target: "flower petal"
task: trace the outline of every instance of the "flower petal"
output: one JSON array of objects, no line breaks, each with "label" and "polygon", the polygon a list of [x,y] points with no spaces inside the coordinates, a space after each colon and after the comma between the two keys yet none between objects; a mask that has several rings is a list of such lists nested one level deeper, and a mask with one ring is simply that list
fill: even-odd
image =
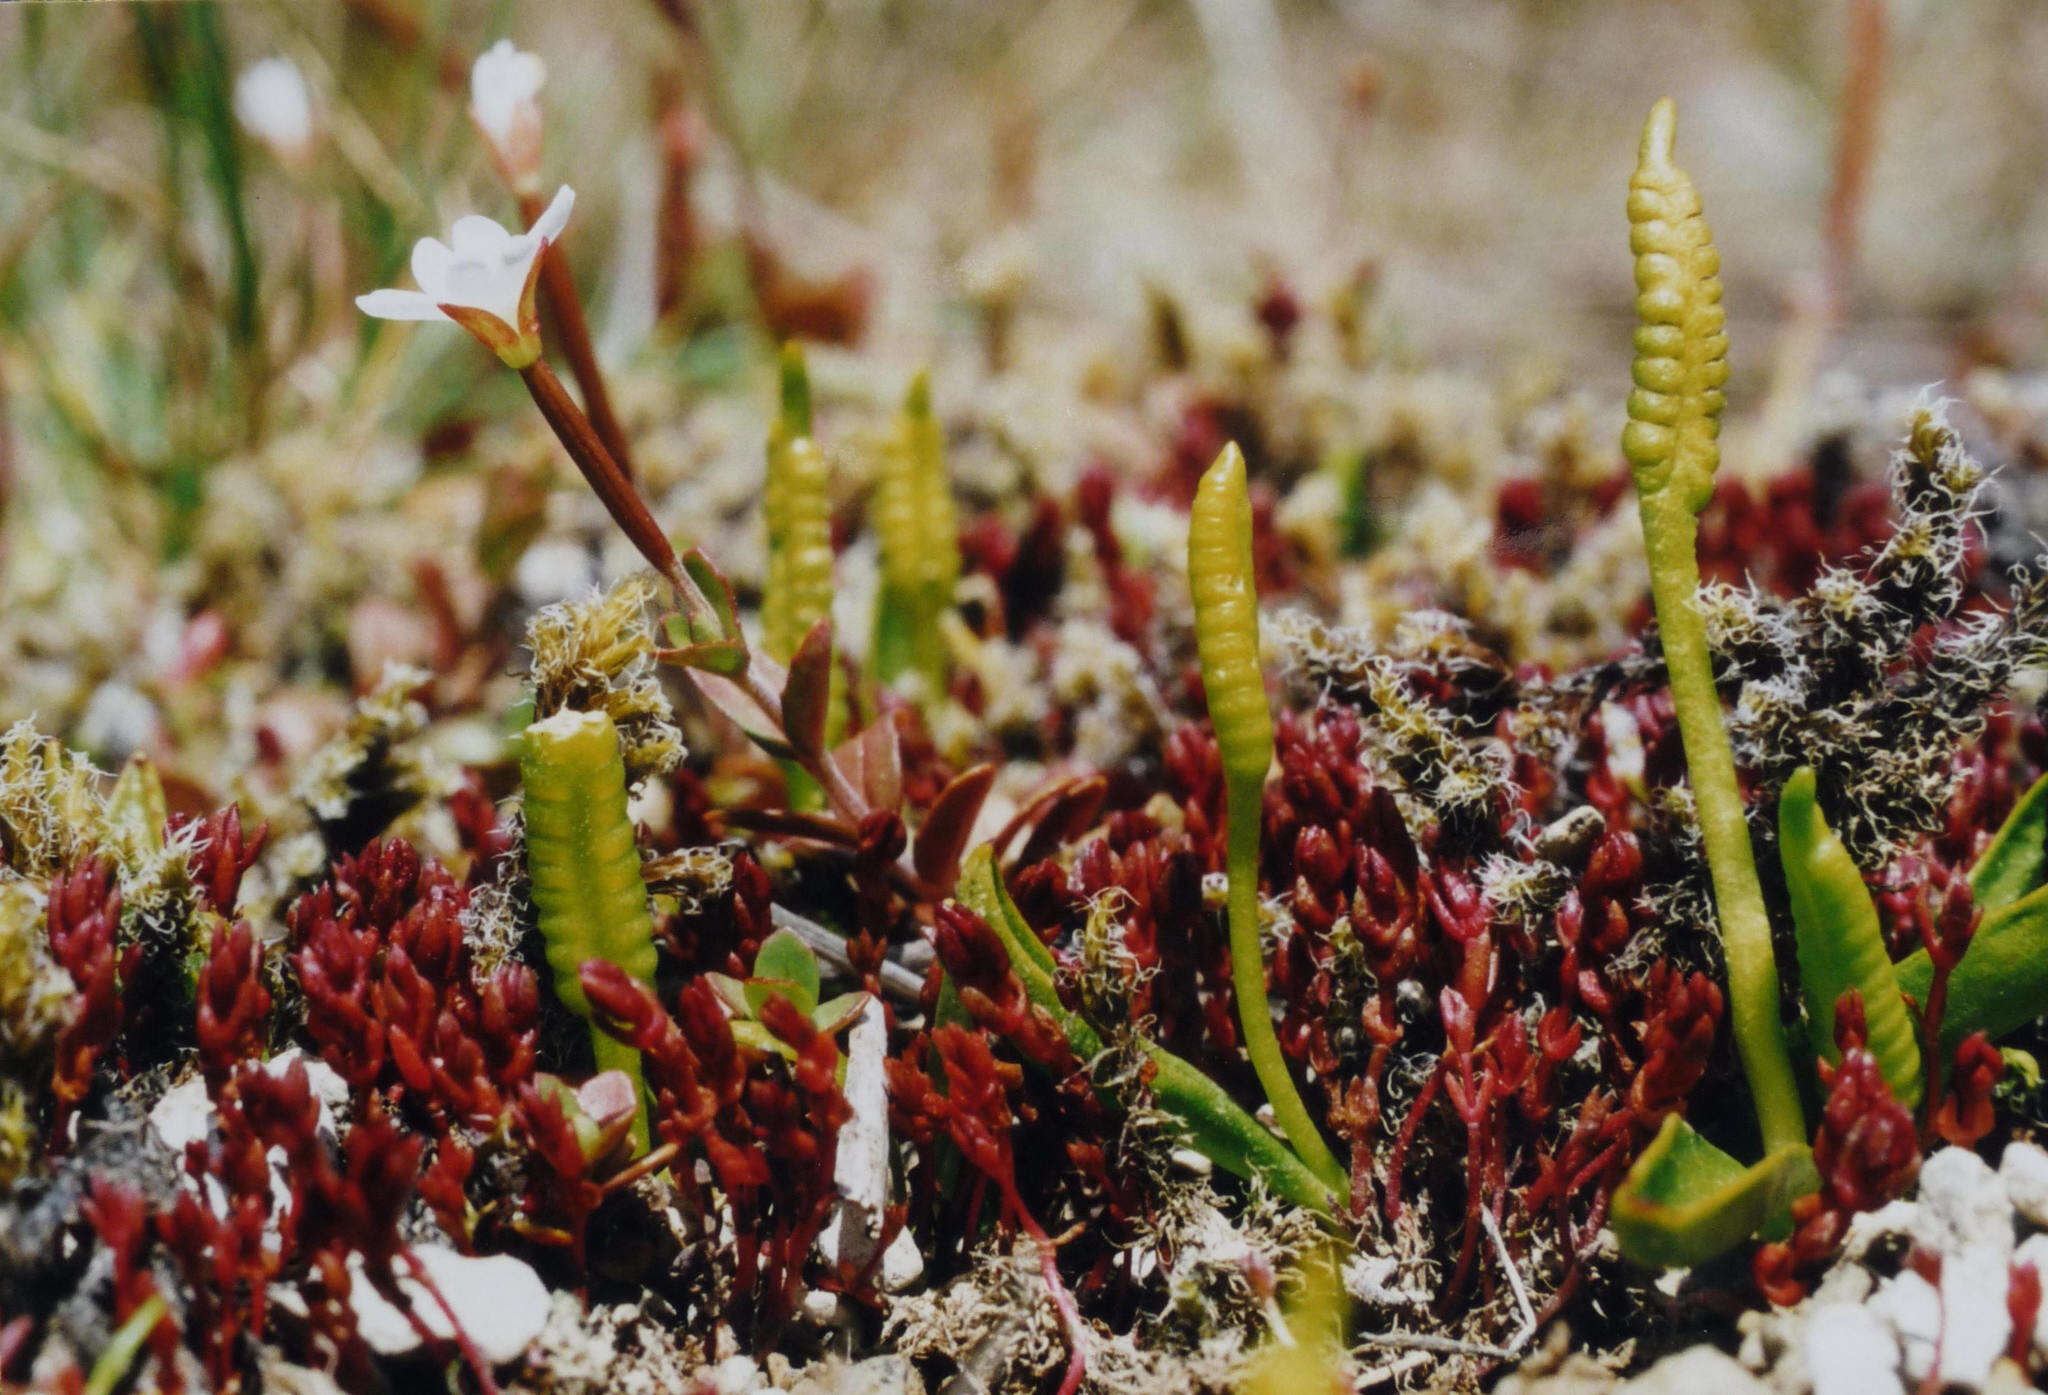
[{"label": "flower petal", "polygon": [[432,237],[426,237],[416,241],[411,258],[411,268],[415,281],[423,292],[437,302],[447,298],[445,292],[449,266],[454,258],[454,253],[447,245]]},{"label": "flower petal", "polygon": [[551,243],[556,240],[565,226],[573,207],[575,196],[573,189],[565,184],[561,186],[548,206],[529,230],[531,234]]},{"label": "flower petal", "polygon": [[474,119],[494,143],[505,144],[519,118],[536,119],[535,100],[545,78],[545,65],[537,55],[517,50],[509,40],[501,39],[477,59],[471,74],[471,108]]},{"label": "flower petal", "polygon": [[421,292],[396,289],[380,289],[356,297],[356,303],[363,312],[375,318],[398,321],[428,321],[449,319],[432,297]]},{"label": "flower petal", "polygon": [[502,255],[504,244],[510,240],[511,234],[495,220],[479,214],[469,214],[457,219],[451,229],[450,244],[458,257],[467,258],[497,257]]}]

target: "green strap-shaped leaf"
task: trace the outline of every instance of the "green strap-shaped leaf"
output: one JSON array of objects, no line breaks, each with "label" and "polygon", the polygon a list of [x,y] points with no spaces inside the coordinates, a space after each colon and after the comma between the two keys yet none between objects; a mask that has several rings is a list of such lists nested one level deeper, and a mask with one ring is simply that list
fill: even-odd
[{"label": "green strap-shaped leaf", "polygon": [[1868,1046],[1894,1096],[1909,1107],[1918,1103],[1922,1087],[1920,1053],[1914,1025],[1902,1000],[1874,902],[1849,852],[1828,826],[1818,804],[1815,773],[1802,766],[1784,786],[1779,807],[1780,849],[1795,927],[1800,979],[1812,1047],[1818,1057],[1831,1062],[1838,1058],[1834,1037],[1835,1005],[1844,991],[1853,988],[1862,997],[1868,1028]]},{"label": "green strap-shaped leaf", "polygon": [[2016,901],[2042,885],[2048,870],[2048,776],[2042,777],[2022,797],[1974,865],[1969,878],[1977,906],[1988,914]]},{"label": "green strap-shaped leaf", "polygon": [[[1283,1142],[1244,1111],[1222,1087],[1187,1062],[1148,1042],[1143,1047],[1156,1069],[1150,1086],[1154,1105],[1184,1124],[1190,1145],[1215,1164],[1241,1177],[1260,1177],[1281,1199],[1328,1213],[1338,1198]],[[997,872],[992,849],[984,843],[968,854],[956,891],[957,899],[982,917],[1004,943],[1020,981],[1034,1004],[1054,1015],[1077,1056],[1092,1061],[1103,1049],[1100,1037],[1081,1016],[1065,1008],[1053,980],[1053,957],[1013,904]]]},{"label": "green strap-shaped leaf", "polygon": [[1747,1167],[1696,1133],[1681,1117],[1673,1113],[1632,1168],[1611,1204],[1610,1223],[1625,1256],[1640,1264],[1686,1268],[1712,1259],[1761,1232],[1769,1238],[1786,1230],[1791,1200],[1818,1187],[1819,1180],[1808,1147],[1792,1144],[1772,1151],[1761,1162]]},{"label": "green strap-shaped leaf", "polygon": [[[1945,1057],[1971,1032],[1982,1030],[1995,1040],[2048,1014],[2048,887],[2040,887],[1985,917],[1950,979],[1939,1040]],[[1932,964],[1924,948],[1894,966],[1899,988],[1924,1007],[1932,984]]]}]

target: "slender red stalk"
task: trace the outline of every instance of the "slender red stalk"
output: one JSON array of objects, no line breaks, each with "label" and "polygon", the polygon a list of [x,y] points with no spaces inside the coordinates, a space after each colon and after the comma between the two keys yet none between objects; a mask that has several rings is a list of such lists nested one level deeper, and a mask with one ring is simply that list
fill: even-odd
[{"label": "slender red stalk", "polygon": [[[580,293],[560,246],[552,243],[543,252],[539,285],[539,305],[569,364],[590,421],[625,479],[631,480],[634,472],[627,437],[615,414],[593,346]],[[523,194],[519,200],[521,215],[528,227],[538,221],[546,206],[539,194]]]}]

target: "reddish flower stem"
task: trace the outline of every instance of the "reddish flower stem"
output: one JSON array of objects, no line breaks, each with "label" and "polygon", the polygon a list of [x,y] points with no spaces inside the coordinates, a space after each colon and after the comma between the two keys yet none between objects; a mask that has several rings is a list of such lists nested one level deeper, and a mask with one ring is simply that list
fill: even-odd
[{"label": "reddish flower stem", "polygon": [[544,358],[519,371],[537,406],[601,502],[649,564],[675,587],[687,610],[709,614],[711,607],[682,569],[672,547],[640,495],[582,409],[577,406]]},{"label": "reddish flower stem", "polygon": [[[543,252],[539,289],[541,306],[569,364],[593,427],[627,481],[632,479],[633,468],[626,436],[616,417],[592,343],[581,297],[560,246],[551,243]],[[524,223],[531,227],[545,210],[545,201],[537,194],[522,194],[518,202]]]}]

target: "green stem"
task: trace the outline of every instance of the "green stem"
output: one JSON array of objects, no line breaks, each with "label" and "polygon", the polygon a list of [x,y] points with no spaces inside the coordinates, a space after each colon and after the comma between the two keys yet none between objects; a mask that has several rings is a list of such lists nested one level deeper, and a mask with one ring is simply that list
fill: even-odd
[{"label": "green stem", "polygon": [[1261,941],[1257,874],[1260,850],[1263,782],[1227,776],[1227,902],[1233,982],[1246,1049],[1278,1122],[1298,1155],[1323,1183],[1342,1196],[1349,1193],[1349,1174],[1327,1145],[1297,1091],[1272,1024]]},{"label": "green stem", "polygon": [[1731,1026],[1752,1093],[1765,1150],[1805,1143],[1808,1137],[1781,1017],[1779,979],[1766,907],[1756,868],[1742,798],[1713,677],[1704,622],[1697,606],[1696,518],[1676,489],[1643,493],[1640,508],[1654,601],[1670,685],[1714,893],[1729,982]]},{"label": "green stem", "polygon": [[168,1312],[162,1296],[152,1295],[139,1306],[115,1333],[94,1364],[83,1388],[82,1395],[111,1395],[133,1366],[145,1342]]},{"label": "green stem", "polygon": [[[1266,1128],[1244,1111],[1219,1084],[1153,1042],[1140,1043],[1157,1070],[1149,1086],[1154,1105],[1183,1124],[1193,1148],[1235,1175],[1260,1178],[1283,1200],[1327,1214],[1349,1193],[1348,1180],[1334,1189]],[[1031,1001],[1055,1017],[1076,1055],[1091,1063],[1105,1048],[1093,1027],[1063,1005],[1054,980],[1054,960],[1009,900],[988,844],[981,844],[966,858],[958,885],[958,899],[983,918],[1004,942],[1012,966]],[[946,1000],[942,989],[940,1013],[943,1021]]]}]

